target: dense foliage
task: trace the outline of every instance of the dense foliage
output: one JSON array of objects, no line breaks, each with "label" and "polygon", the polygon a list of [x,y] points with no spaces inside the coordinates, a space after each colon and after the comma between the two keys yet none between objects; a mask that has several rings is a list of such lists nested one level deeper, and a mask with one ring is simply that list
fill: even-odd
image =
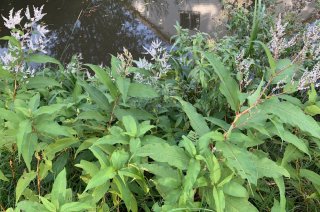
[{"label": "dense foliage", "polygon": [[[38,52],[44,52],[42,44],[33,49],[25,46],[25,41],[40,32],[32,28],[33,35],[24,37],[31,31],[13,30],[13,35],[1,38],[8,41],[8,51],[0,68],[0,207],[4,211],[172,211],[317,211],[320,206],[320,161],[320,129],[318,118],[320,111],[320,101],[316,91],[319,84],[319,44],[320,28],[318,21],[308,26],[303,34],[286,38],[281,20],[270,30],[259,30],[259,26],[269,25],[269,21],[264,18],[261,4],[256,4],[252,27],[246,30],[247,35],[226,37],[217,42],[202,33],[190,36],[188,32],[178,26],[172,49],[169,53],[159,42],[153,42],[150,48],[145,50],[150,54],[151,61],[143,59],[135,61],[127,51],[112,59],[110,68],[81,63],[76,55],[66,67],[54,59]],[[45,67],[39,64],[50,64]]]}]

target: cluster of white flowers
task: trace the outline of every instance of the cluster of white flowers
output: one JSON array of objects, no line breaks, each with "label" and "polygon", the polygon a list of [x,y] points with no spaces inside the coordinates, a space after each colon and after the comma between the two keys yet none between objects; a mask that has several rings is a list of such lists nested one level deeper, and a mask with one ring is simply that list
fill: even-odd
[{"label": "cluster of white flowers", "polygon": [[247,58],[248,59],[244,59],[244,56],[245,52],[243,51],[241,51],[237,56],[235,61],[238,73],[240,77],[240,83],[242,88],[246,88],[251,82],[253,78],[252,79],[252,75],[250,71],[250,67],[255,64],[253,59]]},{"label": "cluster of white flowers", "polygon": [[144,69],[150,72],[151,76],[147,77],[145,77],[140,73],[135,73],[134,78],[136,81],[148,84],[156,84],[156,83],[161,77],[166,75],[169,70],[171,69],[171,65],[168,63],[170,56],[167,51],[166,48],[162,47],[162,42],[158,40],[154,40],[151,44],[149,48],[145,47],[143,48],[146,50],[146,54],[150,55],[151,57],[151,61],[153,61],[153,63],[150,62],[144,58],[142,60],[141,57],[138,61],[134,61],[138,68]]},{"label": "cluster of white flowers", "polygon": [[66,68],[66,72],[69,73],[76,74],[80,70],[82,66],[82,62],[81,62],[83,58],[81,53],[77,54],[76,54],[72,56],[70,63],[67,64]]},{"label": "cluster of white flowers", "polygon": [[318,62],[313,68],[311,71],[305,71],[300,79],[299,83],[298,90],[305,90],[309,89],[311,84],[314,84],[315,88],[320,87],[320,62]]},{"label": "cluster of white flowers", "polygon": [[285,31],[288,24],[289,23],[284,23],[286,24],[282,25],[282,21],[281,14],[279,14],[278,20],[275,27],[271,29],[272,39],[269,44],[269,47],[274,56],[275,59],[278,59],[281,53],[288,48],[293,46],[295,45],[297,41],[298,35],[293,36],[290,40],[287,40],[285,37]]},{"label": "cluster of white flowers", "polygon": [[304,34],[303,35],[304,46],[303,49],[303,57],[305,57],[306,53],[309,53],[313,60],[320,60],[320,21],[316,21],[308,26]]},{"label": "cluster of white flowers", "polygon": [[[40,23],[41,20],[46,14],[42,12],[43,10],[43,5],[39,8],[33,6],[33,16],[31,16],[29,6],[28,6],[22,15],[23,9],[19,10],[15,13],[13,8],[9,13],[8,19],[2,15],[3,20],[6,27],[11,30],[11,36],[15,38],[19,43],[20,41],[21,51],[17,46],[13,45],[9,42],[5,50],[0,52],[0,63],[2,63],[4,68],[10,71],[15,72],[22,72],[33,75],[35,71],[30,69],[25,63],[19,62],[21,58],[21,54],[17,53],[20,51],[23,53],[22,56],[32,53],[47,53],[46,48],[49,41],[48,32],[47,26]],[[22,23],[25,17],[25,24]]]}]

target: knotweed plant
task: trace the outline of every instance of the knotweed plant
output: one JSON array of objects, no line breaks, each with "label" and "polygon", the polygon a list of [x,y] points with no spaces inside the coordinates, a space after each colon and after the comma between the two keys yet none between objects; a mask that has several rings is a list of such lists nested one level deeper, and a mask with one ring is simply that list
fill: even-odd
[{"label": "knotweed plant", "polygon": [[290,40],[286,39],[285,35],[286,35],[285,31],[288,24],[289,23],[282,24],[282,18],[280,13],[275,28],[274,26],[271,30],[272,39],[269,44],[269,47],[274,56],[275,59],[279,59],[279,58],[284,51],[289,48],[295,45],[297,40],[298,35],[293,36]]},{"label": "knotweed plant", "polygon": [[[273,91],[282,89],[288,80],[293,86],[295,77],[298,81],[296,89],[301,91],[309,89],[312,84],[316,87],[320,86],[319,82],[320,76],[319,68],[320,52],[320,21],[316,21],[313,23],[308,25],[305,31],[300,34],[299,33],[288,39],[285,31],[288,23],[282,24],[281,13],[275,27],[271,29],[272,39],[269,43],[270,50],[273,54],[274,60],[280,60],[281,55],[288,49],[300,43],[301,49],[295,53],[291,54],[292,65],[294,64],[300,67],[304,71],[300,75],[301,77],[297,79],[296,77],[299,77],[298,69],[294,70],[294,73],[289,76],[284,76],[285,79],[281,79],[273,89]],[[289,67],[283,68],[288,69]],[[286,70],[281,70],[284,72]],[[308,64],[308,66],[304,65]],[[291,79],[287,79],[291,77]]]}]

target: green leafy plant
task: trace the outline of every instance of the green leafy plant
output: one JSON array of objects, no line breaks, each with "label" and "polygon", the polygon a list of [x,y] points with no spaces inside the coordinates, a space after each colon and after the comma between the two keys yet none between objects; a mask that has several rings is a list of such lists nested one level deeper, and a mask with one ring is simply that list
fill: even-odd
[{"label": "green leafy plant", "polygon": [[[32,76],[26,74],[24,68],[15,73],[16,64],[2,64],[0,70],[0,206],[2,211],[141,211],[288,211],[292,210],[317,211],[319,207],[320,184],[319,167],[320,141],[318,79],[308,77],[317,71],[318,58],[314,55],[311,65],[307,63],[310,59],[302,59],[294,53],[275,54],[274,50],[267,45],[268,40],[259,40],[258,34],[244,39],[228,37],[214,43],[206,34],[188,35],[188,31],[177,26],[178,31],[171,51],[166,53],[159,42],[154,42],[152,46],[159,55],[152,55],[153,62],[143,60],[135,61],[135,67],[129,57],[120,56],[112,58],[110,67],[83,64],[76,55],[67,67],[49,56],[32,52],[22,57],[20,61],[42,64]],[[312,51],[313,39],[308,39],[302,49],[309,49],[308,55],[316,54]],[[10,37],[4,37],[13,45],[21,52],[17,39]],[[246,48],[252,52],[245,58]]]}]

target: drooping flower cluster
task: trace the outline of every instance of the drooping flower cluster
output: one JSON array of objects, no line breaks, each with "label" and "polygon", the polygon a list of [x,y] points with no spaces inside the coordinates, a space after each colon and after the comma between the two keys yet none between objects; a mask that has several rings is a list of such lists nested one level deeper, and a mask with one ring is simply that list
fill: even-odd
[{"label": "drooping flower cluster", "polygon": [[282,25],[282,21],[281,14],[279,14],[278,20],[275,27],[271,29],[272,39],[269,44],[270,49],[273,54],[275,59],[278,59],[281,54],[284,51],[289,48],[295,45],[297,40],[298,35],[293,36],[290,40],[287,40],[285,37],[286,34],[285,31],[288,24],[289,23],[284,23],[286,24]]},{"label": "drooping flower cluster", "polygon": [[303,35],[303,40],[304,44],[303,51],[303,57],[305,57],[307,52],[310,56],[311,56],[312,60],[320,60],[320,21],[317,21],[309,25]]},{"label": "drooping flower cluster", "polygon": [[313,68],[311,71],[305,71],[300,79],[299,83],[298,90],[305,90],[309,89],[311,84],[314,84],[315,88],[320,87],[320,62],[318,62]]},{"label": "drooping flower cluster", "polygon": [[237,75],[240,82],[242,88],[246,88],[251,82],[253,78],[252,73],[250,70],[251,66],[254,65],[254,60],[249,58],[244,58],[245,51],[241,51],[237,56],[235,61],[237,70]]},{"label": "drooping flower cluster", "polygon": [[30,69],[21,57],[24,57],[29,54],[34,53],[47,53],[46,49],[48,45],[49,39],[48,35],[49,31],[46,25],[39,23],[46,14],[43,11],[43,6],[39,7],[33,7],[33,16],[31,15],[29,5],[25,10],[24,14],[22,14],[23,10],[19,10],[15,13],[13,8],[9,13],[9,15],[7,18],[2,15],[3,20],[6,27],[11,30],[11,36],[17,40],[20,46],[14,45],[13,43],[9,42],[7,47],[2,49],[4,50],[0,52],[0,61],[5,69],[14,72],[34,73],[34,70],[30,72]]}]

